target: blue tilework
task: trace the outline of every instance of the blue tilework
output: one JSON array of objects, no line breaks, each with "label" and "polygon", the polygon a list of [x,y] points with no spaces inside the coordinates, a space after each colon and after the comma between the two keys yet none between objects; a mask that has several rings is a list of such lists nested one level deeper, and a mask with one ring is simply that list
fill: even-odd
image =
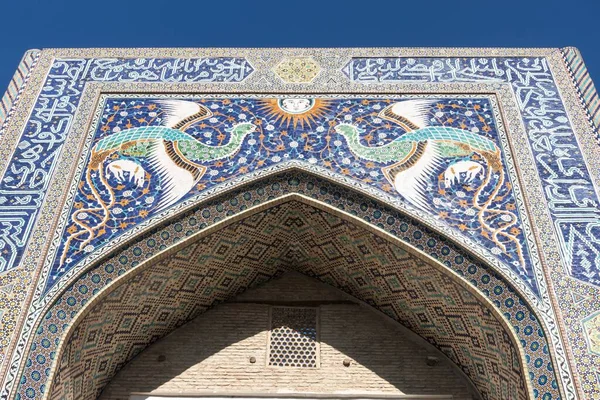
[{"label": "blue tilework", "polygon": [[[418,81],[423,82],[509,82],[519,102],[523,120],[539,174],[545,187],[545,193],[548,207],[560,240],[560,250],[570,275],[585,282],[600,285],[600,202],[569,121],[566,108],[561,99],[558,88],[546,60],[541,58],[466,58],[438,59],[434,58],[354,58],[342,70],[352,81],[365,83]],[[590,125],[590,131],[582,134],[594,134]]]},{"label": "blue tilework", "polygon": [[91,59],[57,60],[49,72],[33,111],[5,173],[0,179],[0,199],[2,226],[0,230],[0,272],[9,270],[19,265],[26,244],[47,190],[51,174],[71,124],[84,87],[88,81],[107,82],[241,82],[255,70],[244,58],[152,59],[125,59]]},{"label": "blue tilework", "polygon": [[[185,135],[202,144],[216,146],[228,143],[231,138],[231,128],[237,124],[251,121],[258,128],[246,136],[239,149],[230,156],[202,164],[208,170],[180,201],[200,193],[232,178],[293,159],[319,165],[369,184],[379,190],[394,193],[395,189],[382,173],[382,168],[395,162],[379,163],[366,160],[351,150],[346,139],[334,130],[337,124],[352,122],[369,133],[361,137],[362,144],[373,148],[387,145],[403,138],[405,133],[402,129],[380,118],[377,113],[395,100],[387,98],[369,98],[331,99],[307,121],[282,121],[279,114],[271,115],[270,99],[242,98],[204,98],[200,103],[214,111],[216,116],[190,127]],[[94,251],[128,229],[151,217],[156,212],[165,184],[156,174],[151,173],[155,167],[148,157],[140,156],[146,149],[138,128],[148,126],[143,138],[155,138],[165,127],[156,126],[164,114],[158,99],[109,98],[103,106],[103,114],[97,128],[95,143],[131,132],[127,139],[140,144],[107,157],[98,170],[83,170],[80,184],[63,237],[63,243],[56,257],[46,286],[47,290],[88,254]],[[537,288],[510,180],[505,169],[493,173],[487,185],[483,173],[474,178],[472,183],[466,183],[464,173],[457,184],[446,186],[442,174],[454,164],[465,160],[491,168],[477,151],[469,155],[447,156],[428,177],[425,193],[433,215],[474,240],[512,268],[535,292]],[[467,144],[464,134],[477,132],[475,137],[489,139],[490,143],[498,141],[493,113],[489,100],[482,98],[433,99],[428,112],[432,125],[416,140],[425,141],[428,137],[446,141],[452,136],[440,130],[451,127],[460,134],[454,139]],[[129,172],[120,180],[106,171],[113,163],[126,160],[136,163],[148,173],[144,185],[139,185]],[[100,193],[96,198],[94,190]],[[489,207],[482,206],[489,201]]]}]

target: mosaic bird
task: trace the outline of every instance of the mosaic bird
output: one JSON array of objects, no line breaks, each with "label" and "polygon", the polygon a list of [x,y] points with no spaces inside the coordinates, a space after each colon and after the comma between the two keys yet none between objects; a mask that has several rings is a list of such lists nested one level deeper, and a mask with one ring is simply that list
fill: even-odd
[{"label": "mosaic bird", "polygon": [[360,142],[360,136],[363,130],[351,124],[341,123],[335,127],[336,132],[344,136],[352,152],[359,158],[380,163],[388,163],[397,161],[393,164],[382,168],[383,175],[407,201],[424,210],[430,209],[426,194],[427,184],[441,167],[444,158],[467,156],[477,153],[484,157],[493,169],[500,169],[500,151],[493,141],[469,131],[446,126],[428,126],[429,122],[428,116],[431,102],[424,100],[409,100],[392,104],[381,111],[378,116],[399,125],[407,132],[388,144],[377,147],[367,147]]},{"label": "mosaic bird", "polygon": [[231,156],[238,151],[245,137],[257,127],[251,123],[240,123],[229,129],[230,139],[226,145],[214,146],[205,144],[183,131],[196,122],[213,116],[212,112],[207,108],[194,102],[179,100],[164,100],[158,102],[162,107],[165,113],[163,121],[164,126],[146,126],[129,129],[108,136],[98,141],[92,150],[92,161],[90,167],[102,171],[102,162],[110,155],[118,151],[125,151],[129,148],[143,144],[142,151],[136,155],[146,158],[151,166],[151,170],[159,176],[161,187],[161,196],[156,206],[157,212],[175,203],[193,188],[206,171],[206,167],[198,163],[213,161]]},{"label": "mosaic bird", "polygon": [[[111,211],[116,204],[116,194],[106,178],[111,177],[121,183],[132,182],[140,189],[144,186],[150,176],[138,161],[120,158],[123,155],[146,158],[150,170],[159,176],[160,184],[160,196],[154,210],[159,211],[175,203],[192,189],[206,171],[206,167],[198,163],[213,161],[231,156],[238,151],[245,137],[257,127],[250,123],[240,123],[229,129],[230,139],[228,143],[220,146],[213,146],[202,143],[192,136],[184,132],[190,125],[214,115],[209,109],[194,102],[177,100],[158,101],[164,112],[161,126],[146,126],[127,129],[107,136],[99,140],[92,149],[89,165],[85,175],[86,182],[97,204],[80,208],[73,213],[70,220],[79,228],[68,236],[61,257],[61,263],[65,263],[72,241],[78,241],[79,251],[83,250],[98,234],[102,234],[111,217]],[[103,187],[98,187],[92,175],[95,170]],[[86,218],[91,214],[99,217],[91,223]],[[115,159],[104,167],[104,163],[109,159]]]}]

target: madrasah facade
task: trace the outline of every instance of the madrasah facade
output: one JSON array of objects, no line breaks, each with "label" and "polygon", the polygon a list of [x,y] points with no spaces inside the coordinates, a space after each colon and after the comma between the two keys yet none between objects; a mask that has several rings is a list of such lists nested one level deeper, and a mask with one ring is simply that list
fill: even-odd
[{"label": "madrasah facade", "polygon": [[0,399],[45,399],[170,400],[185,399],[334,399],[587,400],[600,398],[600,101],[577,49],[449,49],[364,48],[358,49],[51,49],[27,51],[0,106]]}]

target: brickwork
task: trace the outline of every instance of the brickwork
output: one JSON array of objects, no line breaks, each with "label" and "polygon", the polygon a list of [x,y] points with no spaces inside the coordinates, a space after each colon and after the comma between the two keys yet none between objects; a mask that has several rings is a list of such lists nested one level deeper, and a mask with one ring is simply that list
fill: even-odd
[{"label": "brickwork", "polygon": [[[291,273],[253,290],[249,290],[232,301],[217,306],[153,345],[127,365],[106,388],[101,396],[102,400],[126,400],[131,392],[178,393],[205,392],[281,393],[286,392],[402,394],[451,394],[457,399],[473,399],[471,384],[442,355],[393,322],[354,301],[347,295],[302,275]],[[297,304],[319,306],[320,367],[315,369],[268,367],[266,358],[270,307],[277,304]],[[437,356],[441,362],[435,366],[426,365],[427,356]],[[352,361],[348,367],[343,364],[346,359]],[[252,356],[256,362],[249,362]]]}]

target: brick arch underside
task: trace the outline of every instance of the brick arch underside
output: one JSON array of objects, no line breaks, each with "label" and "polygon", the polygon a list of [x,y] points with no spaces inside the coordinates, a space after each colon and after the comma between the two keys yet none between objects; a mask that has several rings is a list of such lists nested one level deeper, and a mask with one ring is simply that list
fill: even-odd
[{"label": "brick arch underside", "polygon": [[78,318],[58,353],[59,359],[48,394],[51,399],[95,398],[120,368],[149,345],[213,306],[287,271],[298,271],[342,290],[384,312],[440,349],[467,374],[484,399],[529,399],[529,394],[519,351],[497,312],[458,283],[459,279],[405,246],[383,237],[350,220],[303,201],[289,200],[272,206],[224,226],[208,235],[191,239],[175,253],[151,265],[145,265],[120,279]]}]

